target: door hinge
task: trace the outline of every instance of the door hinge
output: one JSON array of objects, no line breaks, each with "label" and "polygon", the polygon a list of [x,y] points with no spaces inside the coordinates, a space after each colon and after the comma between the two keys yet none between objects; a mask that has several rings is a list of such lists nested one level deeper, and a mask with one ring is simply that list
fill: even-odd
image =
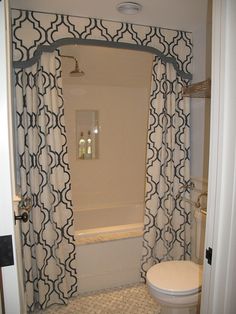
[{"label": "door hinge", "polygon": [[209,246],[207,250],[206,248],[206,251],[205,256],[209,265],[213,264],[212,263],[212,248],[210,247]]}]

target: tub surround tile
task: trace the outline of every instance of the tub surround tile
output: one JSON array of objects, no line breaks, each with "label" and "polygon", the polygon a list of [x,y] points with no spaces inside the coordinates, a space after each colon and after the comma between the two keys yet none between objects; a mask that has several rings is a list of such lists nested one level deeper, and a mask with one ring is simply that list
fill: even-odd
[{"label": "tub surround tile", "polygon": [[145,284],[136,284],[134,285],[125,286],[113,289],[107,289],[96,292],[90,293],[80,294],[80,296],[71,299],[68,305],[59,305],[53,306],[48,309],[44,311],[36,311],[33,313],[42,314],[75,314],[79,313],[84,314],[160,314],[160,306],[152,298],[148,293],[147,288]]}]

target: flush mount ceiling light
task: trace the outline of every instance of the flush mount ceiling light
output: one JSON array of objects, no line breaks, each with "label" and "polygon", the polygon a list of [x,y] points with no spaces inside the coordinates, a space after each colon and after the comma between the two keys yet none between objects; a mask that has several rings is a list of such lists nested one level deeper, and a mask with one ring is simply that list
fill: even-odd
[{"label": "flush mount ceiling light", "polygon": [[123,3],[119,3],[116,8],[117,8],[118,11],[123,14],[130,15],[138,14],[142,9],[142,7],[139,3],[129,2],[121,2]]}]

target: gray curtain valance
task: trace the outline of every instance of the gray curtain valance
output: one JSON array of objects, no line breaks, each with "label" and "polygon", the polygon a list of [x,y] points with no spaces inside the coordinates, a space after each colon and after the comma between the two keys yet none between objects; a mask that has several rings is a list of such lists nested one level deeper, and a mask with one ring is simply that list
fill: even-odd
[{"label": "gray curtain valance", "polygon": [[182,77],[191,80],[192,38],[191,33],[177,30],[170,30],[156,27],[137,25],[120,22],[109,21],[92,18],[88,18],[56,14],[29,11],[13,9],[12,14],[13,50],[13,61],[14,67],[24,68],[32,65],[39,59],[43,51],[52,51],[61,45],[72,44],[82,44],[106,46],[148,51],[156,55],[167,63],[172,63],[178,74]]}]

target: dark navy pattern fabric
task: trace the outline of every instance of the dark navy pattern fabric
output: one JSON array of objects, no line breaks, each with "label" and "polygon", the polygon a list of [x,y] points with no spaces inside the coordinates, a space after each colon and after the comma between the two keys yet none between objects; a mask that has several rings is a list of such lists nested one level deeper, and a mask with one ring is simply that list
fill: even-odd
[{"label": "dark navy pattern fabric", "polygon": [[[141,275],[143,280],[145,280],[147,271],[153,264],[168,260],[184,260],[190,258],[191,250],[190,244],[191,218],[191,213],[189,205],[180,198],[176,199],[176,197],[182,184],[189,182],[190,178],[190,145],[189,140],[190,120],[189,100],[183,99],[182,88],[187,83],[181,77],[177,75],[175,70],[171,64],[165,64],[159,57],[155,57],[153,65],[149,115],[147,149],[146,182],[145,207],[144,229],[143,240],[143,252],[141,264]],[[187,191],[185,197],[189,196]]]},{"label": "dark navy pattern fabric", "polygon": [[17,123],[19,166],[22,195],[32,197],[32,206],[29,222],[22,224],[23,241],[23,257],[25,280],[25,286],[28,310],[32,311],[36,306],[43,309],[52,304],[66,304],[69,298],[77,293],[77,282],[73,220],[70,175],[68,162],[67,143],[65,130],[64,115],[61,81],[61,63],[57,52],[53,53],[44,53],[36,64],[28,69],[15,69],[16,89]]},{"label": "dark navy pattern fabric", "polygon": [[13,59],[18,68],[28,66],[29,59],[33,62],[37,59],[41,52],[63,44],[70,44],[77,43],[84,44],[111,45],[121,47],[121,45],[130,49],[133,46],[143,49],[150,49],[150,51],[159,56],[165,62],[172,63],[177,71],[180,71],[181,75],[186,77],[191,78],[192,41],[191,37],[191,33],[177,30],[171,30],[148,26],[135,25],[127,23],[109,21],[92,18],[79,17],[57,14],[51,14],[28,11],[12,10],[13,51]]},{"label": "dark navy pattern fabric", "polygon": [[[43,51],[52,51],[59,46],[67,44],[90,44],[147,50],[156,55],[153,67],[147,148],[147,163],[145,207],[145,220],[142,265],[142,276],[144,280],[146,272],[150,266],[157,262],[172,259],[188,259],[190,255],[190,209],[181,199],[176,200],[174,196],[182,183],[186,183],[189,179],[189,110],[187,102],[183,102],[182,91],[182,86],[187,84],[191,76],[192,43],[191,33],[175,30],[164,29],[156,27],[136,25],[125,23],[57,14],[50,14],[12,9],[13,53],[14,66],[24,68],[38,61]],[[34,123],[34,115],[30,120]]]}]

